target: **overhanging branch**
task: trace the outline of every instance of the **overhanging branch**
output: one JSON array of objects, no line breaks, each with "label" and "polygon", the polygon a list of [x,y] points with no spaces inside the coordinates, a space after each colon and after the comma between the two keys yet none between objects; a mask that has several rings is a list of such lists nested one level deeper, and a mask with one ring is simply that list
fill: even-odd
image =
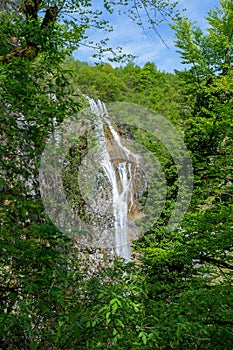
[{"label": "overhanging branch", "polygon": [[214,258],[206,256],[201,256],[198,258],[202,261],[204,261],[212,264],[216,266],[228,269],[233,270],[233,265],[230,264],[224,261],[216,259],[217,258]]},{"label": "overhanging branch", "polygon": [[[25,16],[27,21],[34,21],[35,27],[37,24],[39,29],[44,36],[46,29],[51,29],[51,28],[56,21],[59,11],[58,7],[56,6],[49,7],[46,11],[41,25],[39,25],[38,20],[38,13],[40,5],[43,0],[23,0],[23,2],[20,10]],[[14,58],[18,58],[32,60],[36,58],[39,52],[39,44],[36,42],[32,43],[30,39],[30,43],[29,40],[24,47],[19,47],[15,49],[11,52],[5,55],[0,56],[0,62],[11,63]],[[49,40],[49,31],[47,31],[45,37],[45,41]]]}]

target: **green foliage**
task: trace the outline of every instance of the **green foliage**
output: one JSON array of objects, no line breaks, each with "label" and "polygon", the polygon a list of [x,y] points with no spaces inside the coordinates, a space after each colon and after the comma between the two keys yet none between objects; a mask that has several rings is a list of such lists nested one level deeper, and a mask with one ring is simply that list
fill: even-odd
[{"label": "green foliage", "polygon": [[126,66],[113,68],[108,64],[89,65],[78,61],[74,61],[71,57],[65,66],[71,70],[73,84],[77,86],[85,94],[93,98],[98,98],[105,102],[123,101],[135,103],[146,106],[166,117],[171,120],[178,126],[180,115],[180,110],[179,101],[181,96],[181,92],[178,79],[175,75],[158,71],[155,65],[149,62],[142,68],[131,63],[127,64]]},{"label": "green foliage", "polygon": [[[233,93],[232,76],[232,2],[220,1],[221,8],[211,11],[208,18],[209,28],[205,34],[187,19],[179,17],[174,27],[177,39],[177,45],[185,61],[192,65],[189,69],[175,75],[159,72],[151,62],[140,68],[131,63],[124,67],[112,68],[108,63],[95,66],[73,61],[62,63],[68,48],[81,40],[85,27],[64,21],[62,25],[56,21],[53,27],[41,32],[42,17],[36,24],[17,13],[11,16],[5,13],[0,15],[1,35],[0,55],[4,57],[14,51],[14,45],[26,45],[33,37],[39,48],[36,58],[16,56],[8,61],[0,60],[1,171],[0,184],[1,207],[0,218],[1,245],[0,270],[1,287],[0,340],[0,349],[176,349],[231,350],[233,341],[232,324],[233,315],[232,280],[233,263],[232,240],[232,168],[232,97]],[[195,179],[193,197],[188,213],[178,229],[170,233],[166,232],[166,225],[175,201],[177,190],[177,169],[167,149],[150,133],[132,128],[126,131],[151,152],[160,162],[166,177],[168,194],[165,207],[160,218],[142,239],[136,243],[137,262],[128,264],[116,259],[111,267],[98,269],[92,274],[88,273],[89,258],[81,254],[79,249],[55,228],[45,215],[37,183],[39,161],[47,136],[66,116],[83,108],[81,92],[106,101],[123,101],[139,103],[160,113],[174,122],[182,131],[193,160]],[[70,150],[67,156],[70,165],[64,169],[64,175],[74,180],[79,162],[85,151],[85,136],[78,147]],[[89,9],[90,2],[67,1],[65,11],[79,10],[86,27],[90,21],[85,15],[97,13]],[[81,198],[72,181],[67,183],[70,200]],[[116,2],[103,2],[109,13],[115,9]],[[160,1],[154,3],[161,12],[167,2]],[[50,5],[48,1],[41,1],[41,10],[47,10]],[[141,11],[146,3],[138,1],[138,7]],[[49,34],[49,40],[45,40],[44,33]],[[107,23],[103,21],[98,24],[105,27]],[[81,13],[82,5],[87,11]],[[133,10],[129,16],[136,17]]]},{"label": "green foliage", "polygon": [[169,322],[169,326],[176,326],[174,343],[174,348],[185,349],[189,348],[200,349],[230,349],[232,341],[232,312],[233,308],[232,297],[229,292],[232,287],[233,270],[232,251],[232,186],[233,182],[232,173],[232,57],[229,49],[232,45],[232,37],[228,30],[232,25],[232,3],[228,1],[221,1],[222,8],[210,12],[207,19],[210,26],[206,34],[196,27],[186,18],[179,18],[174,26],[177,42],[177,46],[185,63],[189,63],[191,68],[183,72],[177,72],[183,85],[183,107],[184,133],[186,144],[191,152],[194,169],[195,181],[192,201],[188,212],[180,228],[175,232],[167,234],[163,227],[157,227],[154,234],[145,238],[139,244],[139,250],[143,248],[145,265],[148,266],[148,279],[150,292],[155,304],[161,299],[161,306],[167,299],[167,310],[162,309],[165,314],[169,311],[169,317],[174,321]]},{"label": "green foliage", "polygon": [[[68,112],[80,110],[81,103],[72,94],[72,89],[65,75],[65,71],[60,69],[60,64],[64,58],[64,52],[60,51],[51,43],[50,47],[45,47],[37,59],[32,61],[16,57],[8,64],[0,62],[1,85],[0,89],[1,149],[1,186],[0,190],[1,202],[0,224],[1,238],[1,328],[1,343],[0,347],[4,349],[17,348],[23,349],[44,348],[48,346],[51,330],[64,312],[64,303],[67,286],[71,277],[68,270],[65,266],[70,263],[62,252],[67,248],[68,243],[44,217],[38,186],[38,173],[39,161],[48,133],[54,129],[54,123],[62,121]],[[6,15],[0,16],[1,36],[4,40],[1,49],[1,54],[6,54],[11,50],[12,36],[17,33],[15,40],[24,40],[25,35],[33,28],[22,17]],[[55,38],[58,33],[52,37],[60,46],[60,42]]]},{"label": "green foliage", "polygon": [[117,77],[113,68],[108,64],[102,64],[94,66],[90,66],[86,63],[82,63],[69,58],[68,64],[64,65],[70,70],[73,84],[79,88],[83,93],[91,97],[98,98],[104,101],[116,101],[121,100],[123,94],[126,89],[126,87],[123,81]]},{"label": "green foliage", "polygon": [[[110,20],[105,19],[111,17],[111,13],[127,14],[130,19],[141,26],[149,26],[159,35],[156,29],[156,25],[166,20],[176,12],[176,8],[177,2],[157,0],[152,2],[139,0],[135,1],[127,1],[123,0],[113,1],[102,1],[97,7],[94,1],[86,0],[79,2],[75,0],[60,0],[56,1],[44,0],[23,0],[21,1],[13,0],[8,3],[3,2],[0,6],[0,16],[6,20],[10,20],[10,27],[19,20],[22,24],[22,28],[19,27],[13,31],[13,38],[9,32],[7,38],[3,37],[3,41],[13,41],[15,45],[8,47],[4,46],[2,54],[0,48],[0,61],[9,62],[16,57],[33,60],[38,54],[47,50],[52,54],[53,49],[59,50],[61,46],[67,48],[67,54],[78,48],[82,44],[95,50],[93,56],[100,59],[107,53],[109,61],[117,62],[129,59],[133,55],[128,55],[123,52],[121,48],[112,48],[108,46],[108,40],[107,33],[113,30]],[[103,38],[98,42],[89,41],[86,33],[90,28],[94,28],[98,30]]]}]

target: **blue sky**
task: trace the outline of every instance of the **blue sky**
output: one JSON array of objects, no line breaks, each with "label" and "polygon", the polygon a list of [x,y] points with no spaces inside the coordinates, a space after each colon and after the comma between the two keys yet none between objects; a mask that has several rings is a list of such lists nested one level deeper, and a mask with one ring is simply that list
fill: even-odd
[{"label": "blue sky", "polygon": [[[138,26],[125,16],[115,14],[108,18],[113,27],[113,32],[108,35],[110,39],[109,44],[112,48],[119,46],[123,48],[123,53],[130,54],[137,56],[134,63],[141,66],[149,61],[155,63],[159,70],[169,72],[173,72],[174,69],[184,69],[184,65],[180,63],[180,58],[174,46],[174,34],[167,24],[163,24],[158,27],[158,31],[169,48],[167,48],[164,44],[161,39],[157,36],[155,32],[151,31],[144,32],[141,27]],[[199,26],[204,30],[206,27],[206,22],[204,18],[209,10],[220,4],[218,0],[180,0],[179,9],[186,8],[186,16],[192,20],[196,21]],[[85,61],[93,64],[96,60],[92,58],[93,50],[88,49],[86,46],[81,46],[74,54],[75,58],[81,61]],[[89,40],[98,41],[104,37],[98,30],[92,30],[88,33],[89,37]]]}]

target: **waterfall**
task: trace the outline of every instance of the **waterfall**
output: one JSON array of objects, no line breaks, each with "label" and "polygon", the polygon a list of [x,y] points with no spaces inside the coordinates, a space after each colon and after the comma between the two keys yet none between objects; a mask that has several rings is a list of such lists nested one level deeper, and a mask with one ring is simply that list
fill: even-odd
[{"label": "waterfall", "polygon": [[136,175],[137,168],[139,164],[139,156],[135,154],[123,145],[120,137],[110,121],[107,109],[104,103],[99,100],[96,101],[87,97],[89,102],[91,111],[97,119],[96,122],[96,131],[98,134],[98,149],[100,157],[100,164],[111,186],[112,194],[112,205],[114,220],[114,226],[115,230],[114,235],[115,241],[114,248],[116,254],[127,261],[130,261],[131,255],[128,233],[128,215],[132,209],[134,204],[133,187],[133,181]]}]

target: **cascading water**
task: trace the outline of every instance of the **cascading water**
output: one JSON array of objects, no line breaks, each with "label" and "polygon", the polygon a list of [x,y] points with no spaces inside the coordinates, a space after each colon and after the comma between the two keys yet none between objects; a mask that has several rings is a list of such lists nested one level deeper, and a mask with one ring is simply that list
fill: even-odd
[{"label": "cascading water", "polygon": [[[100,159],[100,164],[104,171],[110,183],[112,190],[112,205],[114,220],[115,236],[115,246],[114,248],[117,255],[129,262],[131,255],[128,233],[128,215],[133,207],[133,184],[139,162],[139,156],[132,152],[122,144],[121,139],[111,123],[109,119],[108,112],[104,103],[88,98],[91,111],[97,119],[96,122],[96,131],[98,132],[98,136]],[[109,130],[107,136],[105,129]]]}]

